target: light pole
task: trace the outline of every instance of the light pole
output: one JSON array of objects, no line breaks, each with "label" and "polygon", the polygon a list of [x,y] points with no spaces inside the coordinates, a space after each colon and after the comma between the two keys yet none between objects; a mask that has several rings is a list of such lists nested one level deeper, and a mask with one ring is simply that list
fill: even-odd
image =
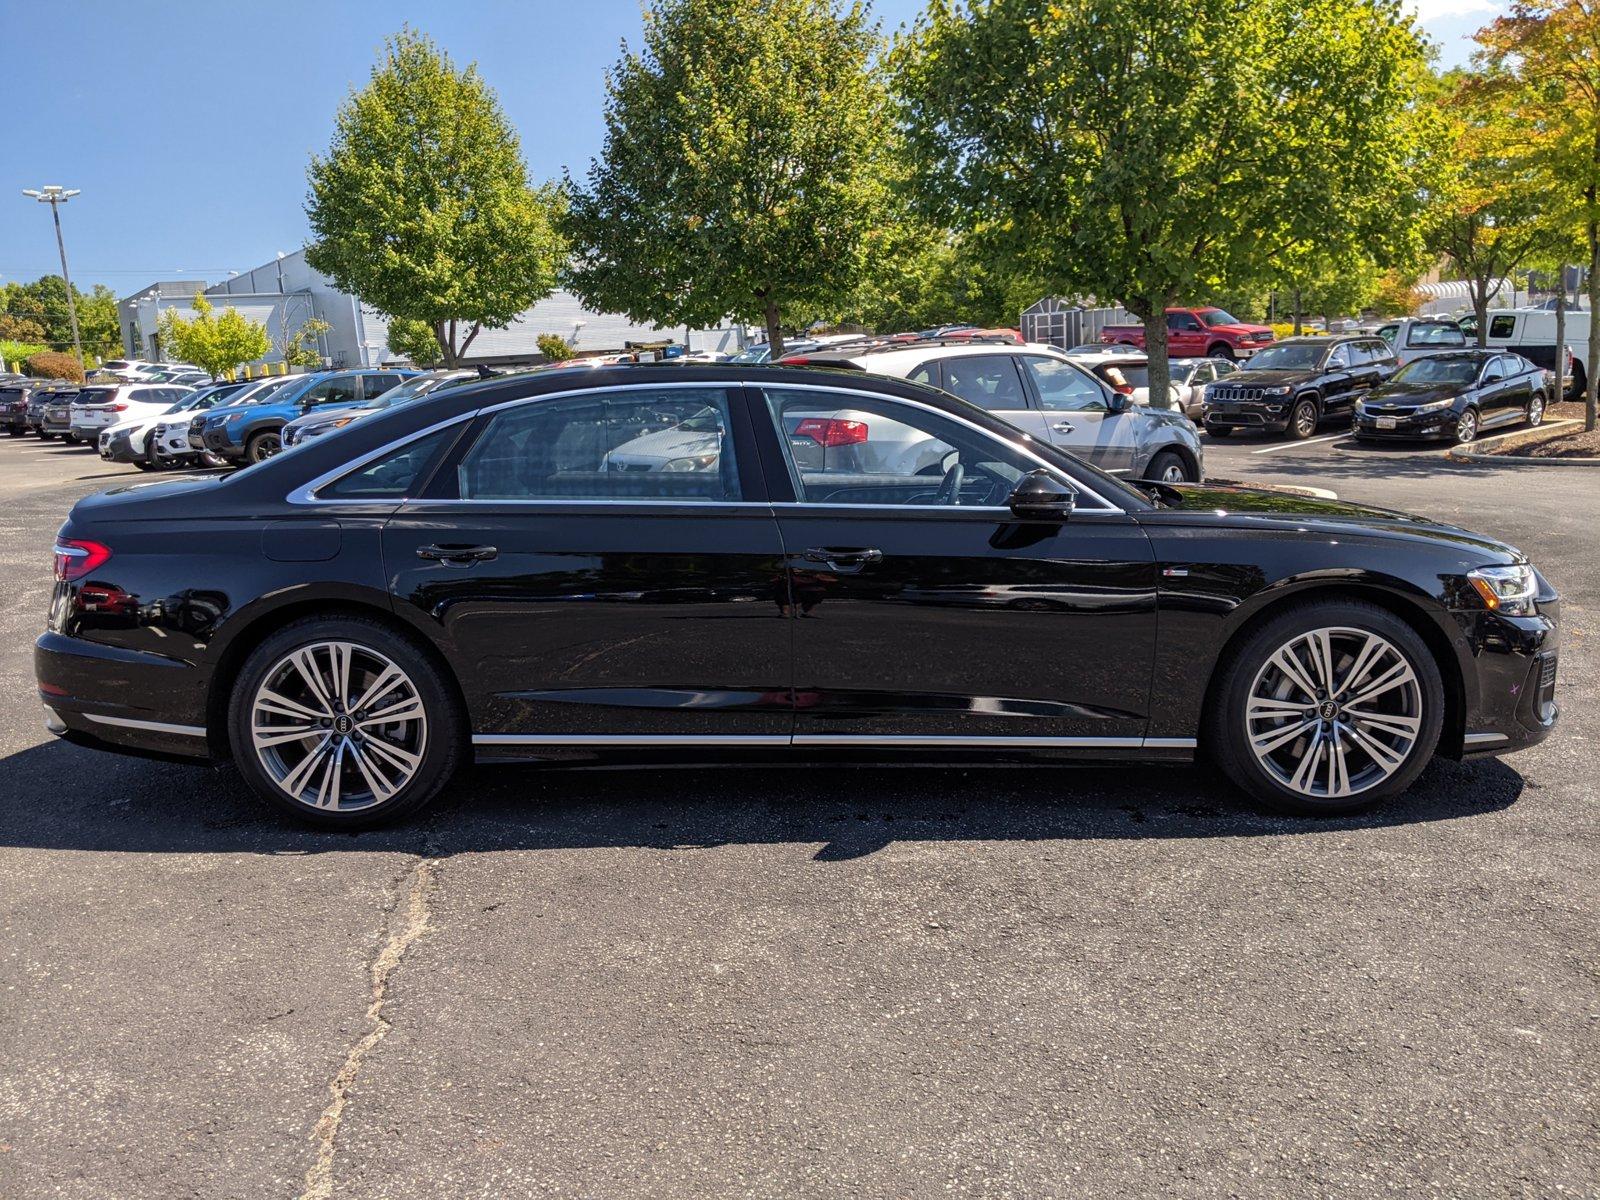
[{"label": "light pole", "polygon": [[58,185],[47,185],[40,190],[25,189],[22,194],[51,205],[62,270],[63,280],[65,284],[74,352],[81,368],[84,364],[73,290],[68,271],[67,259],[59,214],[59,205],[80,193],[80,189],[65,189]]}]

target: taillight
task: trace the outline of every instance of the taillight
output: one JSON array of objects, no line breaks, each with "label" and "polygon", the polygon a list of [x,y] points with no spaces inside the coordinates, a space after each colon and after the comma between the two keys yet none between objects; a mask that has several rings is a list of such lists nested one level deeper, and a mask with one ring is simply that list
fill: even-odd
[{"label": "taillight", "polygon": [[1119,394],[1132,396],[1135,390],[1133,385],[1126,383],[1118,385],[1114,385],[1113,390]]},{"label": "taillight", "polygon": [[835,447],[863,443],[868,440],[868,427],[865,422],[832,418],[804,418],[795,428],[796,436],[809,438],[826,447]]},{"label": "taillight", "polygon": [[107,410],[111,412],[122,412],[127,410],[127,405],[123,403],[116,403],[107,406]]},{"label": "taillight", "polygon": [[112,555],[110,548],[95,541],[57,538],[54,554],[54,576],[57,581],[72,582],[83,578],[107,562]]}]

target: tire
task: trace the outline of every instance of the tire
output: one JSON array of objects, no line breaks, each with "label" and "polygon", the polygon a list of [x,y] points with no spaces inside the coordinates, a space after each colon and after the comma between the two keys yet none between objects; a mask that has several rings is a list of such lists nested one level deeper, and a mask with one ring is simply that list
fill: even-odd
[{"label": "tire", "polygon": [[1191,469],[1181,455],[1169,450],[1162,450],[1155,454],[1147,467],[1144,478],[1148,480],[1166,483],[1181,483],[1198,482],[1192,476]]},{"label": "tire", "polygon": [[7,432],[11,437],[16,438],[24,436],[25,430],[13,427],[9,427]]},{"label": "tire", "polygon": [[1220,359],[1231,362],[1237,361],[1237,355],[1232,346],[1226,343],[1220,343],[1208,348],[1207,357]]},{"label": "tire", "polygon": [[277,431],[265,431],[252,436],[246,446],[245,459],[247,463],[256,463],[282,452],[281,434]]},{"label": "tire", "polygon": [[[362,617],[303,618],[268,638],[249,655],[233,685],[227,718],[233,761],[247,784],[266,801],[305,822],[327,828],[368,829],[410,815],[435,798],[464,758],[466,723],[451,685],[429,656],[382,622]],[[393,720],[375,728],[361,724],[354,706],[393,668],[402,679],[377,695],[381,712],[402,709]],[[338,655],[347,657],[350,683],[338,700],[328,693]],[[323,692],[314,691],[295,657],[314,673]],[[267,740],[257,745],[263,729]]]},{"label": "tire", "polygon": [[1455,434],[1455,444],[1466,445],[1476,440],[1479,426],[1479,419],[1475,408],[1468,407],[1458,419]]},{"label": "tire", "polygon": [[1296,402],[1292,410],[1286,426],[1286,435],[1292,440],[1304,440],[1313,436],[1316,431],[1319,415],[1317,402],[1309,397]]},{"label": "tire", "polygon": [[1216,426],[1216,427],[1207,425],[1204,430],[1211,436],[1217,438],[1225,438],[1230,436],[1234,431],[1233,427]]},{"label": "tire", "polygon": [[[1217,765],[1241,790],[1276,809],[1299,815],[1333,815],[1357,811],[1406,789],[1424,769],[1437,747],[1443,722],[1444,688],[1438,665],[1419,633],[1393,613],[1360,600],[1329,600],[1294,605],[1266,622],[1227,658],[1209,695],[1204,745]],[[1333,662],[1333,688],[1324,688],[1327,670],[1317,668],[1312,652],[1325,636]],[[1399,671],[1399,682],[1363,699],[1359,690]],[[1280,653],[1292,653],[1302,677],[1297,684],[1278,664]],[[1369,647],[1373,656],[1348,693],[1343,690]],[[1352,694],[1360,699],[1359,718],[1348,711]],[[1384,725],[1362,719],[1369,713]]]},{"label": "tire", "polygon": [[61,435],[63,443],[69,445],[75,445],[79,442],[76,436],[69,433],[65,433]]},{"label": "tire", "polygon": [[38,435],[42,441],[52,441],[57,435],[40,431]]},{"label": "tire", "polygon": [[1543,421],[1545,405],[1545,396],[1540,392],[1535,392],[1531,397],[1526,412],[1526,420],[1529,428],[1538,427]]}]

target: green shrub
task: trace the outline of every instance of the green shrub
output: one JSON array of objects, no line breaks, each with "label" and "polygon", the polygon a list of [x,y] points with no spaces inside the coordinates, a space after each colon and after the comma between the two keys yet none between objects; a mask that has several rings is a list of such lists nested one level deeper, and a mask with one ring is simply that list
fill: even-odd
[{"label": "green shrub", "polygon": [[44,344],[23,342],[8,340],[0,340],[0,357],[9,369],[21,370],[24,362],[32,356],[49,351],[49,346]]},{"label": "green shrub", "polygon": [[539,334],[536,340],[537,345],[540,351],[549,362],[560,362],[574,357],[574,349],[564,338],[557,334],[551,333]]},{"label": "green shrub", "polygon": [[32,355],[26,359],[25,372],[30,376],[48,379],[65,379],[81,384],[86,380],[82,366],[72,354],[45,350]]}]

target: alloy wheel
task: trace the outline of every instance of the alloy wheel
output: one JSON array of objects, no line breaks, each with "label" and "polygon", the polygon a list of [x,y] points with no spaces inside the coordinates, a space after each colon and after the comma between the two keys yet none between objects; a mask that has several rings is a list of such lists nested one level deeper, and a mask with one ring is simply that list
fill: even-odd
[{"label": "alloy wheel", "polygon": [[1462,444],[1468,444],[1475,440],[1477,429],[1477,416],[1475,411],[1469,408],[1458,418],[1457,431],[1457,443]]},{"label": "alloy wheel", "polygon": [[1531,428],[1540,425],[1544,414],[1545,402],[1541,395],[1535,395],[1530,402],[1527,412],[1527,422]]},{"label": "alloy wheel", "polygon": [[1279,785],[1302,796],[1323,800],[1353,797],[1383,783],[1407,762],[1423,727],[1422,689],[1414,666],[1394,644],[1371,631],[1343,626],[1315,629],[1296,636],[1268,657],[1251,684],[1244,716],[1246,740],[1260,768]]},{"label": "alloy wheel", "polygon": [[1159,477],[1161,482],[1171,484],[1178,484],[1186,482],[1185,470],[1180,463],[1174,462],[1166,466]]},{"label": "alloy wheel", "polygon": [[1309,403],[1304,403],[1295,411],[1295,420],[1298,434],[1303,437],[1308,437],[1315,432],[1316,420],[1316,408]]},{"label": "alloy wheel", "polygon": [[258,761],[277,786],[295,802],[323,810],[352,811],[387,802],[410,783],[422,764],[428,736],[427,713],[415,683],[390,658],[368,647],[346,641],[324,641],[296,648],[282,657],[267,673],[251,702],[250,736]]},{"label": "alloy wheel", "polygon": [[281,438],[275,434],[263,434],[251,441],[249,449],[249,454],[251,462],[259,462],[279,453],[282,448]]}]

